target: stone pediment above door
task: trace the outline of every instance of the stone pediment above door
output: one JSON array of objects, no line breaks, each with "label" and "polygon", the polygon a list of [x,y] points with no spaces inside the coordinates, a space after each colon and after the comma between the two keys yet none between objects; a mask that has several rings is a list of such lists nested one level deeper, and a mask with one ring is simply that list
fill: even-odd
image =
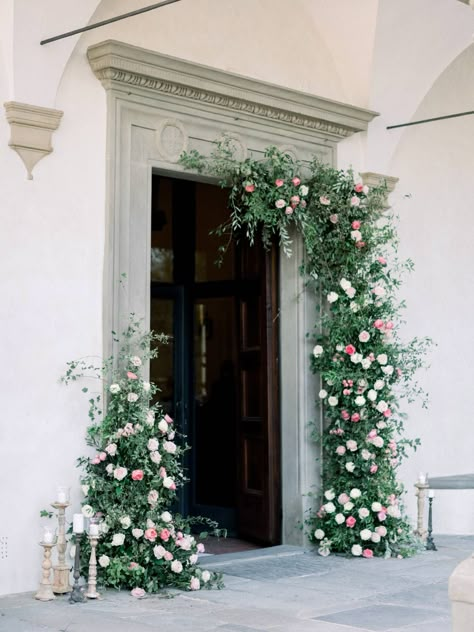
[{"label": "stone pediment above door", "polygon": [[327,162],[334,162],[334,148],[339,140],[366,129],[376,113],[368,110],[184,60],[116,41],[108,40],[88,48],[87,54],[92,70],[108,92],[121,102],[140,103],[162,111],[157,131],[157,145],[164,162],[176,163],[182,150],[196,148],[205,153],[205,145],[212,142],[223,133],[233,135],[238,156],[243,159],[248,151],[258,152],[270,144],[278,146],[301,160],[308,159],[315,154]]}]

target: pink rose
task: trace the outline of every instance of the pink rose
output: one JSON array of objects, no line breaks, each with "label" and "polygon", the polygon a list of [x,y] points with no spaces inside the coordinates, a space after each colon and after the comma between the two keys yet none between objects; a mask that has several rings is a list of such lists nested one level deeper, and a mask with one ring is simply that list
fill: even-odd
[{"label": "pink rose", "polygon": [[360,204],[360,198],[356,196],[352,196],[350,202],[351,206],[358,207]]},{"label": "pink rose", "polygon": [[377,260],[381,265],[385,266],[387,263],[386,259],[383,257],[378,257]]},{"label": "pink rose", "polygon": [[159,476],[162,478],[166,478],[167,474],[166,469],[162,466],[159,471]]},{"label": "pink rose", "polygon": [[350,497],[345,493],[341,493],[338,498],[338,502],[343,505],[350,501]]},{"label": "pink rose", "polygon": [[378,434],[376,429],[372,429],[368,434],[368,438],[373,438],[377,436],[377,434]]},{"label": "pink rose", "polygon": [[165,421],[169,424],[172,424],[173,423],[173,419],[167,414],[166,413],[164,417]]},{"label": "pink rose", "polygon": [[364,549],[362,555],[366,558],[373,558],[373,551],[370,549]]},{"label": "pink rose", "polygon": [[[327,206],[330,204],[330,200],[328,197],[324,196],[320,196],[319,200],[321,204]],[[335,217],[337,218],[337,216]],[[337,221],[337,219],[335,220]],[[333,223],[335,223],[334,221]]]},{"label": "pink rose", "polygon": [[352,393],[352,389],[347,389],[347,388],[343,390],[343,395],[347,396],[351,394]]},{"label": "pink rose", "polygon": [[127,377],[132,380],[134,380],[138,379],[137,375],[135,373],[128,371],[127,373]]},{"label": "pink rose", "polygon": [[391,416],[392,414],[391,408],[390,410],[389,408],[383,412],[383,415],[387,418]]},{"label": "pink rose", "polygon": [[255,185],[253,184],[248,184],[246,185],[245,186],[245,191],[249,193],[250,193],[254,192],[255,188]]},{"label": "pink rose", "polygon": [[102,452],[99,454],[99,458],[101,462],[102,461],[106,460],[107,456],[107,453],[106,452]]},{"label": "pink rose", "polygon": [[377,472],[378,468],[379,467],[375,464],[372,464],[370,468],[370,472],[371,474],[375,474]]},{"label": "pink rose", "polygon": [[351,344],[350,344],[345,347],[345,353],[349,355],[353,355],[356,351],[355,347]]},{"label": "pink rose", "polygon": [[167,561],[172,561],[173,559],[173,555],[170,551],[166,551],[164,555],[164,559]]},{"label": "pink rose", "polygon": [[166,542],[169,540],[170,536],[170,532],[168,529],[164,528],[163,528],[160,533],[160,539]]},{"label": "pink rose", "polygon": [[202,543],[198,543],[197,546],[197,550],[199,553],[203,553],[205,552],[205,548],[203,544]]},{"label": "pink rose", "polygon": [[132,562],[130,563],[128,568],[131,570],[133,570],[139,567],[139,564],[135,562]]},{"label": "pink rose", "polygon": [[345,410],[344,409],[341,413],[341,417],[346,421],[350,418],[350,414]]},{"label": "pink rose", "polygon": [[359,230],[361,226],[361,222],[358,220],[354,220],[351,225],[354,230]]},{"label": "pink rose", "polygon": [[156,530],[153,528],[147,528],[144,534],[144,538],[152,542],[154,542],[156,539],[158,535]]},{"label": "pink rose", "polygon": [[338,214],[333,214],[331,215],[330,215],[329,219],[331,223],[336,224],[338,223]]},{"label": "pink rose", "polygon": [[96,455],[95,457],[91,459],[90,463],[96,465],[94,464],[99,464],[101,461],[99,455]]},{"label": "pink rose", "polygon": [[295,205],[299,204],[300,200],[300,197],[297,195],[295,195],[290,198],[290,202]]},{"label": "pink rose", "polygon": [[345,454],[346,450],[347,449],[343,446],[339,446],[336,448],[336,452],[339,456],[343,456]]},{"label": "pink rose", "polygon": [[354,190],[358,193],[361,193],[363,191],[364,187],[362,183],[358,183],[354,186]]},{"label": "pink rose", "polygon": [[143,479],[144,475],[144,474],[142,470],[134,470],[131,475],[132,479],[136,481],[139,481]]},{"label": "pink rose", "polygon": [[359,340],[364,343],[367,342],[370,338],[370,334],[366,331],[364,329],[359,335]]},{"label": "pink rose", "polygon": [[144,589],[137,587],[133,589],[132,590],[130,594],[134,597],[137,598],[142,598],[145,596],[146,592]]},{"label": "pink rose", "polygon": [[360,414],[358,413],[353,413],[351,417],[351,421],[353,422],[357,422],[360,421]]},{"label": "pink rose", "polygon": [[293,212],[293,208],[290,206],[288,206],[285,210],[285,214],[287,215],[291,215]]},{"label": "pink rose", "polygon": [[195,591],[200,589],[200,582],[199,578],[193,576],[190,581],[190,590]]},{"label": "pink rose", "polygon": [[295,177],[292,178],[292,182],[294,186],[298,186],[302,183],[301,182],[300,178],[295,176]]},{"label": "pink rose", "polygon": [[381,537],[385,537],[387,534],[387,529],[386,527],[382,525],[375,528],[375,532],[379,534]]},{"label": "pink rose", "polygon": [[348,528],[352,528],[354,527],[356,523],[356,519],[352,516],[349,516],[346,520],[346,525]]},{"label": "pink rose", "polygon": [[394,323],[392,321],[388,321],[385,325],[385,329],[388,330],[392,330],[394,327]]},{"label": "pink rose", "polygon": [[284,199],[280,199],[275,202],[275,207],[279,209],[281,209],[285,207],[286,206],[286,202]]},{"label": "pink rose", "polygon": [[363,241],[357,241],[355,244],[356,248],[360,249],[364,247],[365,247],[366,243]]},{"label": "pink rose", "polygon": [[275,186],[278,188],[284,185],[284,180],[282,179],[276,179],[275,182]]},{"label": "pink rose", "polygon": [[377,515],[379,521],[383,522],[386,518],[387,517],[385,512],[384,511],[380,511]]},{"label": "pink rose", "polygon": [[377,319],[374,323],[373,325],[375,329],[381,330],[384,326],[384,321],[380,319]]}]

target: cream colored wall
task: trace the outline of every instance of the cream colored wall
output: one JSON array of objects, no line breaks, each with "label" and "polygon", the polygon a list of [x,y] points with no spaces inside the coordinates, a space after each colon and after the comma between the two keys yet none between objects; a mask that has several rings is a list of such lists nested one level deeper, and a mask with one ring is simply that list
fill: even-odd
[{"label": "cream colored wall", "polygon": [[[1,251],[6,254],[1,265],[3,356],[2,440],[0,444],[0,536],[9,536],[9,559],[0,561],[0,593],[33,590],[39,577],[38,512],[53,498],[56,484],[77,485],[76,457],[82,452],[87,406],[78,393],[56,384],[67,359],[102,350],[102,314],[105,205],[105,93],[89,68],[84,52],[89,45],[109,37],[205,64],[381,111],[367,134],[344,141],[340,149],[341,164],[399,176],[402,250],[418,261],[418,270],[407,285],[409,332],[432,333],[440,344],[425,382],[434,395],[430,413],[411,410],[410,432],[421,436],[425,445],[402,473],[409,483],[421,468],[440,473],[471,469],[468,446],[473,444],[467,390],[470,371],[468,320],[474,306],[470,286],[470,180],[472,172],[472,118],[388,134],[384,126],[417,116],[464,107],[462,94],[472,101],[472,58],[464,58],[423,101],[435,79],[468,44],[474,31],[474,11],[452,0],[379,0],[325,2],[321,0],[294,0],[289,16],[287,0],[205,0],[179,3],[140,17],[40,48],[40,39],[137,7],[132,0],[95,0],[43,0],[3,0],[0,15],[1,60],[0,97],[65,110],[60,128],[53,136],[54,153],[36,165],[33,181],[28,181],[20,158],[7,147],[9,132],[4,116],[0,116]],[[465,532],[474,526],[453,496],[437,515],[439,529]],[[13,27],[14,47],[9,44]],[[455,297],[449,310],[448,298]]]}]

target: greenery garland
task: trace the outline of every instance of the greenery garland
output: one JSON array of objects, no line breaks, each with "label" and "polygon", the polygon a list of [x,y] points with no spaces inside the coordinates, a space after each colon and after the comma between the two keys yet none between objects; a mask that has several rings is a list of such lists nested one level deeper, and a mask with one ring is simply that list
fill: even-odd
[{"label": "greenery garland", "polygon": [[405,345],[397,335],[403,306],[396,298],[401,272],[412,269],[412,261],[400,262],[397,257],[397,241],[393,214],[384,208],[386,189],[382,187],[370,189],[350,171],[337,170],[316,160],[304,166],[273,147],[267,149],[263,159],[234,160],[230,139],[218,143],[210,158],[193,151],[182,155],[180,162],[188,169],[217,176],[223,186],[229,188],[230,221],[216,229],[217,234],[233,239],[247,237],[252,245],[260,237],[267,248],[276,237],[286,255],[291,255],[291,235],[294,228],[303,236],[306,255],[301,270],[307,280],[307,285],[321,298],[313,333],[314,346],[310,361],[311,370],[321,381],[318,404],[323,407],[323,430],[314,427],[314,439],[322,445],[323,499],[306,520],[309,536],[317,544],[320,555],[338,552],[369,558],[375,556],[411,555],[419,546],[401,506],[402,485],[396,480],[396,470],[409,447],[416,447],[418,440],[402,439],[404,415],[399,402],[404,396],[410,401],[422,393],[413,380],[414,372],[421,366],[430,339],[415,339]]}]

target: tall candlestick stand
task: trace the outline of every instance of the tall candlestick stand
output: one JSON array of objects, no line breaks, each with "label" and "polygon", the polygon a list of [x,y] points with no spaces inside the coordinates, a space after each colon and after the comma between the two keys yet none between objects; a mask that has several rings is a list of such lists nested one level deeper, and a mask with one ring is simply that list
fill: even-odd
[{"label": "tall candlestick stand", "polygon": [[95,535],[89,535],[89,539],[91,550],[90,558],[89,562],[88,585],[87,591],[85,594],[86,597],[90,599],[96,599],[101,595],[96,591],[97,579],[97,570],[96,549],[98,542],[99,536]]},{"label": "tall candlestick stand", "polygon": [[86,601],[84,594],[79,584],[80,574],[80,547],[82,534],[76,534],[76,539],[75,544],[76,548],[75,552],[74,569],[73,578],[74,576],[74,585],[71,592],[69,600],[70,603],[80,603]]},{"label": "tall candlestick stand", "polygon": [[419,536],[423,539],[426,539],[426,531],[423,524],[424,520],[425,494],[430,485],[423,483],[417,482],[415,485],[416,490],[415,494],[418,498],[417,507],[417,527],[414,533]]},{"label": "tall candlestick stand", "polygon": [[66,563],[65,556],[67,545],[65,534],[65,511],[70,503],[66,502],[64,503],[56,502],[51,505],[58,510],[58,537],[57,541],[58,563],[53,566],[54,577],[53,584],[53,592],[59,594],[70,593],[72,589],[69,582],[69,575],[70,571],[69,567]]},{"label": "tall candlestick stand", "polygon": [[433,497],[429,497],[429,502],[428,525],[428,536],[426,542],[426,550],[437,551],[437,548],[434,542],[432,535],[432,507]]},{"label": "tall candlestick stand", "polygon": [[42,566],[42,578],[37,592],[34,598],[43,601],[47,601],[55,599],[55,595],[53,593],[50,576],[51,566],[52,568],[51,556],[52,548],[57,544],[53,543],[39,542],[40,546],[42,546],[44,550]]}]

